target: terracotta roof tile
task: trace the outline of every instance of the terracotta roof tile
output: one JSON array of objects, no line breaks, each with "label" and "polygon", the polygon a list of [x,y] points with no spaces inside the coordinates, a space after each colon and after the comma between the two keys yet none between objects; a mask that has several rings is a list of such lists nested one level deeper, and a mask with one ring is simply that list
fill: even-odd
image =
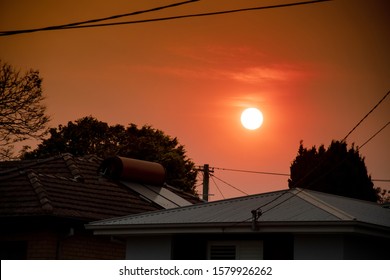
[{"label": "terracotta roof tile", "polygon": [[119,183],[110,181],[98,174],[98,168],[102,160],[94,156],[79,158],[67,154],[43,160],[36,160],[5,162],[0,163],[0,217],[38,215],[50,215],[89,220],[88,221],[160,209],[162,208],[142,198],[137,194]]},{"label": "terracotta roof tile", "polygon": [[44,186],[41,182],[38,176],[32,171],[27,174],[27,175],[32,187],[35,192],[43,210],[46,212],[52,212],[53,210],[53,206],[52,206]]}]

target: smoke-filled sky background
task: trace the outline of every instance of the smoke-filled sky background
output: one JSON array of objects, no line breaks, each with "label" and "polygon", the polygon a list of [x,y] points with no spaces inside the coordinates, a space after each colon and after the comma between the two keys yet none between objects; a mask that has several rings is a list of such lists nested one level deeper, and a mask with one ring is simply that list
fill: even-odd
[{"label": "smoke-filled sky background", "polygon": [[[209,164],[213,167],[268,172],[289,173],[289,168],[297,153],[300,141],[307,147],[323,145],[327,147],[333,139],[341,140],[357,123],[390,89],[390,2],[386,0],[337,0],[327,2],[210,16],[94,28],[48,31],[0,37],[0,59],[23,71],[31,68],[40,70],[48,112],[52,119],[50,126],[54,127],[89,115],[113,125],[134,123],[140,126],[147,124],[177,138],[186,148],[188,156],[198,165]],[[0,0],[0,31],[44,27],[132,12],[170,4],[166,1],[38,0]],[[126,21],[274,5],[295,2],[270,0],[219,1],[203,0],[173,8],[120,19],[115,21]],[[216,169],[213,175],[249,194],[286,189],[288,177],[236,172]],[[360,150],[372,179],[390,179],[390,127],[387,127]],[[390,96],[348,137],[347,143],[361,145],[390,120]],[[240,122],[240,113],[247,107],[258,107],[264,114],[264,124],[254,132],[244,129]],[[221,181],[215,180],[225,198],[243,195]],[[212,200],[223,198],[213,181],[210,181]],[[388,182],[374,182],[376,187],[389,188]]]}]

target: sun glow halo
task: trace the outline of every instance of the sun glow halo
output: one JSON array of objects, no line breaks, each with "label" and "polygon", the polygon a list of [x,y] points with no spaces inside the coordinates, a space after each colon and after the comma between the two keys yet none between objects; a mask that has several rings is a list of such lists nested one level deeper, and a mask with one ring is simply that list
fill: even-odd
[{"label": "sun glow halo", "polygon": [[263,115],[260,110],[259,110],[256,108],[248,108],[244,110],[241,115],[241,122],[242,124],[246,129],[253,130],[257,129],[262,125],[263,121]]}]

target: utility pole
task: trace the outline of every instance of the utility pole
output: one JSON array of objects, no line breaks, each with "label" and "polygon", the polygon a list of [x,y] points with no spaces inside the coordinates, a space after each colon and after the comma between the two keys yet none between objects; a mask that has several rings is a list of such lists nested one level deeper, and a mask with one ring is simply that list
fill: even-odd
[{"label": "utility pole", "polygon": [[203,189],[202,198],[204,201],[208,201],[209,195],[209,183],[210,173],[214,172],[212,171],[214,170],[210,170],[209,164],[204,164],[202,168],[201,165],[198,170],[201,171],[203,171]]},{"label": "utility pole", "polygon": [[209,191],[209,166],[208,164],[204,164],[203,169],[204,174],[203,179],[203,199],[204,201],[208,201]]}]

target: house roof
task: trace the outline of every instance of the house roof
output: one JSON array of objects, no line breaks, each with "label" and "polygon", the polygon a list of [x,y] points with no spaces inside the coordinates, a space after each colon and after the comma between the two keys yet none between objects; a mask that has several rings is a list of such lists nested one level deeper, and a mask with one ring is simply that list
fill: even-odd
[{"label": "house roof", "polygon": [[[162,209],[159,205],[143,197],[138,193],[117,181],[109,180],[97,172],[103,159],[93,156],[75,157],[69,154],[63,154],[48,159],[38,160],[9,161],[0,163],[0,217],[40,216],[45,215],[91,221]],[[199,202],[195,197],[169,187],[174,191],[186,199]]]},{"label": "house roof", "polygon": [[[257,220],[256,224],[260,230],[276,230],[283,230],[283,227],[294,225],[310,225],[313,231],[313,225],[321,225],[334,226],[358,224],[364,224],[385,229],[390,238],[390,210],[386,209],[375,203],[313,191],[300,189],[285,190],[224,200],[161,211],[156,211],[137,215],[133,215],[90,223],[87,227],[94,230],[98,234],[128,234],[151,233],[168,233],[196,231],[207,232],[236,232],[251,231],[252,221]],[[252,213],[259,213],[254,220]]]}]

